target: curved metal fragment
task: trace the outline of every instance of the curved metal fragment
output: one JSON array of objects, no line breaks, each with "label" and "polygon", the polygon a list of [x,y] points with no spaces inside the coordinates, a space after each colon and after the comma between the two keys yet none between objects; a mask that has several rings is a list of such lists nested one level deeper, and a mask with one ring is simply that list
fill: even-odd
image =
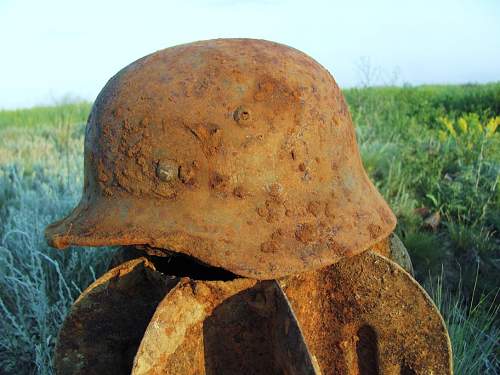
[{"label": "curved metal fragment", "polygon": [[406,248],[403,243],[393,231],[390,235],[371,247],[370,250],[371,250],[385,257],[390,259],[395,262],[399,265],[406,271],[414,277],[414,271],[410,256]]},{"label": "curved metal fragment", "polygon": [[295,374],[299,375],[317,374],[297,323],[285,297],[275,281],[258,282],[250,279],[238,279],[226,282],[214,281],[194,281],[186,278],[181,280],[159,305],[146,331],[134,361],[132,375],[149,374],[208,374],[212,375],[237,374]]},{"label": "curved metal fragment", "polygon": [[275,295],[276,310],[273,316],[273,324],[272,336],[274,352],[278,362],[284,367],[283,374],[306,374],[317,375],[321,374],[317,363],[309,351],[306,344],[298,323],[288,300],[280,286],[274,280],[271,285]]},{"label": "curved metal fragment", "polygon": [[406,248],[403,243],[397,235],[393,232],[389,237],[390,254],[389,258],[393,261],[400,265],[403,269],[413,276],[414,276],[414,271],[411,259],[407,249]]},{"label": "curved metal fragment", "polygon": [[298,320],[306,342],[324,374],[396,374],[400,375],[423,374],[452,374],[451,346],[446,328],[440,314],[430,298],[412,277],[395,263],[371,251],[344,260],[320,270],[282,279],[280,283]]},{"label": "curved metal fragment", "polygon": [[75,302],[61,329],[56,346],[54,364],[57,374],[63,375],[70,374],[130,374],[133,359],[146,328],[158,304],[169,290],[177,283],[178,279],[167,277],[156,271],[153,265],[143,257],[122,264],[109,271],[88,287]]}]

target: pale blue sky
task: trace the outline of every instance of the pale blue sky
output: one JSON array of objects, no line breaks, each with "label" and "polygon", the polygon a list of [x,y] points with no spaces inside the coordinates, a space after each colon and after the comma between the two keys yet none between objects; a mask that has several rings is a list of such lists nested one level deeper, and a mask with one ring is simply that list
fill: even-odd
[{"label": "pale blue sky", "polygon": [[223,37],[244,37],[263,38],[287,44],[306,52],[328,68],[342,87],[354,86],[363,81],[358,68],[361,57],[369,58],[371,67],[380,68],[381,73],[375,83],[392,83],[394,71],[400,84],[489,82],[500,80],[500,0],[481,0],[347,1],[224,0],[138,1],[0,0],[0,108],[11,108],[53,103],[67,95],[93,100],[108,79],[119,69],[138,58],[159,49],[190,41]]}]

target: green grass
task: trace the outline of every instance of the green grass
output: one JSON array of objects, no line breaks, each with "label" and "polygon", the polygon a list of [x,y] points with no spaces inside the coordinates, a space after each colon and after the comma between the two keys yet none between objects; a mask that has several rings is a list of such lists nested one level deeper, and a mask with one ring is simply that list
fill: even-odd
[{"label": "green grass", "polygon": [[[429,273],[439,272],[444,262],[447,281],[457,285],[459,275],[463,278],[462,286],[469,294],[474,282],[474,273],[469,271],[479,265],[480,269],[478,285],[481,291],[498,287],[496,276],[500,270],[500,191],[498,187],[500,171],[500,136],[498,130],[491,132],[500,119],[499,105],[500,83],[487,85],[402,87],[374,88],[346,90],[346,94],[358,132],[358,138],[366,169],[399,218],[398,233],[414,258],[418,280],[424,282]],[[439,212],[441,219],[440,224],[433,230],[426,229],[424,219],[417,210],[433,213]]]},{"label": "green grass", "polygon": [[[58,330],[74,299],[98,276],[106,270],[111,253],[101,249],[73,249],[61,252],[47,247],[43,235],[44,227],[71,209],[80,196],[82,184],[82,166],[84,123],[90,107],[88,103],[71,105],[0,113],[0,196],[0,374],[53,374],[51,358]],[[15,119],[14,123],[8,123],[9,119]],[[36,121],[47,121],[41,125]]]},{"label": "green grass", "polygon": [[85,122],[91,108],[91,103],[85,102],[78,102],[76,103],[64,103],[53,106],[43,106],[26,109],[10,110],[0,110],[0,129],[11,128],[16,128],[37,129],[49,127],[49,128],[61,126],[72,125]]},{"label": "green grass", "polygon": [[[498,374],[500,370],[500,364],[498,360],[498,340],[500,336],[500,328],[497,321],[500,308],[500,304],[496,303],[499,292],[483,295],[478,299],[466,298],[459,292],[451,292],[443,283],[443,274],[427,280],[425,286],[445,319],[451,341],[454,360],[454,368],[455,374]],[[474,303],[466,301],[478,301]]]},{"label": "green grass", "polygon": [[[500,269],[500,193],[498,188],[500,169],[500,136],[498,130],[489,134],[490,125],[500,113],[500,83],[484,85],[364,88],[345,90],[345,94],[357,127],[358,140],[367,171],[398,216],[397,232],[411,253],[418,279],[432,294],[447,322],[454,350],[456,374],[493,374],[500,373],[497,343],[499,339],[498,310],[495,297],[499,287],[497,279]],[[107,268],[111,252],[104,249],[77,248],[61,252],[48,248],[43,238],[43,227],[71,210],[81,194],[84,126],[91,104],[83,102],[13,111],[0,111],[0,330],[0,374],[52,374],[51,357],[57,332],[74,298]],[[441,219],[436,228],[429,228],[422,213],[433,214],[439,212]]]}]

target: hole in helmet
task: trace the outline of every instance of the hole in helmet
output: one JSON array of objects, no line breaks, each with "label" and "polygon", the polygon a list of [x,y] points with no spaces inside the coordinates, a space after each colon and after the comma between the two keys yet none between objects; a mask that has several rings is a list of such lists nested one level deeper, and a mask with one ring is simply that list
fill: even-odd
[{"label": "hole in helmet", "polygon": [[136,257],[143,256],[149,259],[154,265],[157,271],[161,272],[166,275],[181,277],[188,277],[193,280],[216,281],[229,281],[240,277],[235,274],[220,267],[213,267],[193,257],[183,254],[164,249],[155,248],[148,246],[139,246],[130,246],[123,248],[127,252],[134,252]]}]

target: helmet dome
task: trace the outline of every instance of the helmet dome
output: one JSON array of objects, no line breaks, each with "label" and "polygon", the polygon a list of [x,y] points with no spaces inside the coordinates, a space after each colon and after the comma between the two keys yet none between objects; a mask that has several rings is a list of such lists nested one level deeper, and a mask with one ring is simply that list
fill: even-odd
[{"label": "helmet dome", "polygon": [[143,244],[189,255],[213,266],[224,268],[239,275],[260,279],[271,279],[325,266],[365,250],[391,233],[396,223],[393,213],[367,177],[361,162],[351,118],[343,96],[330,73],[314,60],[298,50],[269,41],[245,39],[218,39],[187,44],[165,49],[140,59],[121,70],[108,82],[96,99],[87,124],[85,139],[85,179],[81,201],[67,217],[50,225],[46,230],[47,241],[57,249],[73,245],[99,246]]}]

